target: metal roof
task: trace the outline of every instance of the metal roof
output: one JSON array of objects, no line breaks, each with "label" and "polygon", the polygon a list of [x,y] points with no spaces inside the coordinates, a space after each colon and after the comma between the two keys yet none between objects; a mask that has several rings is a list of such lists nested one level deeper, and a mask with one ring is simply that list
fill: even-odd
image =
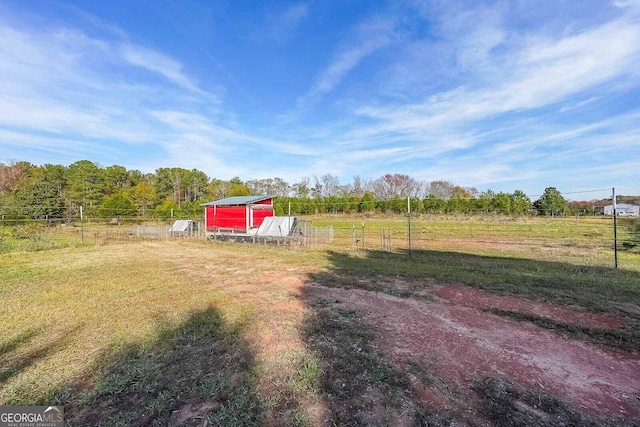
[{"label": "metal roof", "polygon": [[236,196],[223,199],[203,204],[201,206],[220,206],[241,205],[245,205],[254,203],[269,199],[275,196],[263,195],[265,196]]}]

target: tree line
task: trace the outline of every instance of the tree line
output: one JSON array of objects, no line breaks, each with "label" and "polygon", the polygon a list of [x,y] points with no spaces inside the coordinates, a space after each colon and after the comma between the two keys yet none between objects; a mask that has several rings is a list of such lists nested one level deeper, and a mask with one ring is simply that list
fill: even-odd
[{"label": "tree line", "polygon": [[375,180],[354,175],[352,182],[343,185],[337,177],[330,174],[301,178],[299,182],[289,183],[279,177],[244,181],[238,177],[228,180],[213,179],[197,169],[171,168],[159,168],[152,174],[115,165],[104,167],[88,160],[80,160],[68,166],[50,164],[36,165],[26,162],[0,163],[0,215],[6,220],[21,221],[31,219],[43,219],[73,221],[79,219],[81,207],[86,218],[154,218],[164,220],[170,218],[197,218],[203,215],[202,203],[233,196],[276,195],[275,208],[277,215],[297,215],[333,213],[379,212],[384,213],[406,213],[408,198],[413,213],[489,213],[509,215],[541,214],[546,215],[593,213],[589,202],[567,202],[559,191],[552,187],[547,188],[539,199],[532,202],[524,192],[517,190],[512,193],[487,191],[481,192],[472,187],[462,187],[448,181],[422,182],[404,174],[387,174]]}]

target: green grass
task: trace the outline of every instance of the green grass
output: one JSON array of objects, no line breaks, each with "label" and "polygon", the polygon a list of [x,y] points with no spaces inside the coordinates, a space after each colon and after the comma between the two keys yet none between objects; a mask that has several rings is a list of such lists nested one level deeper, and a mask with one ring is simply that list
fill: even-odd
[{"label": "green grass", "polygon": [[192,313],[185,321],[177,325],[160,325],[155,339],[142,345],[138,344],[129,345],[112,354],[105,355],[96,362],[94,382],[88,390],[81,385],[69,386],[54,393],[54,399],[58,396],[63,397],[57,403],[66,405],[67,411],[73,414],[72,422],[77,425],[88,425],[100,419],[105,425],[137,423],[141,420],[156,420],[156,424],[170,425],[192,418],[207,419],[213,425],[225,425],[248,426],[262,423],[264,412],[250,375],[253,363],[253,356],[242,335],[242,325],[228,325],[215,307]]},{"label": "green grass", "polygon": [[[92,247],[94,248],[74,248],[34,253],[13,253],[2,256],[0,272],[3,306],[0,321],[4,326],[0,335],[0,342],[13,343],[12,350],[3,355],[4,363],[17,367],[1,388],[0,400],[11,404],[33,400],[38,396],[46,395],[70,378],[85,374],[91,367],[94,357],[119,346],[149,339],[159,321],[177,321],[183,319],[187,312],[215,302],[215,295],[190,295],[178,286],[183,279],[164,262],[153,258],[151,253],[142,251],[138,253]],[[181,299],[185,305],[185,310],[176,312],[173,305]],[[25,335],[26,331],[37,330],[36,336]],[[42,371],[51,372],[43,382]]]},{"label": "green grass", "polygon": [[[389,253],[373,251],[355,256],[342,252],[328,252],[328,258],[331,268],[313,275],[313,279],[329,285],[364,288],[390,293],[399,296],[417,296],[422,289],[431,285],[432,281],[422,279],[428,278],[441,283],[459,283],[496,292],[521,294],[535,299],[575,304],[595,310],[627,313],[634,310],[640,300],[640,276],[637,272],[603,267],[576,265],[565,262],[540,261],[505,257],[475,255],[457,252],[430,250],[414,250],[410,256],[406,253]],[[393,286],[393,279],[398,277],[406,278],[413,286],[402,290]],[[361,279],[376,277],[375,281]]]},{"label": "green grass", "polygon": [[[447,217],[425,216],[412,220],[412,253],[406,250],[406,219],[400,218],[334,217],[314,218],[315,225],[334,223],[336,242],[325,250],[195,241],[146,242],[131,238],[109,241],[100,227],[87,227],[83,246],[77,229],[56,230],[51,239],[64,245],[34,253],[17,247],[0,255],[0,325],[0,404],[64,403],[71,425],[91,424],[97,416],[104,425],[154,424],[165,425],[182,417],[207,421],[212,425],[315,425],[331,420],[339,424],[392,423],[405,416],[418,423],[444,425],[467,419],[455,411],[435,413],[412,394],[410,376],[434,381],[427,369],[416,367],[400,373],[374,346],[375,331],[362,324],[358,316],[331,301],[305,301],[284,279],[329,286],[374,290],[405,298],[428,298],[424,292],[435,283],[464,284],[497,293],[518,294],[533,299],[557,302],[622,316],[636,326],[640,319],[640,255],[630,251],[620,253],[621,269],[613,269],[609,223],[604,218],[576,219]],[[618,337],[505,312],[496,314],[537,324],[575,338],[626,351],[639,351],[640,331],[625,328]],[[365,250],[352,251],[351,230],[362,225],[365,220]],[[380,229],[390,227],[394,236],[392,253],[380,251]]]},{"label": "green grass", "polygon": [[[447,250],[463,252],[469,254],[498,256],[516,258],[566,262],[574,264],[609,267],[614,265],[613,242],[613,226],[611,218],[601,217],[561,218],[536,217],[460,216],[455,217],[449,216],[423,215],[411,219],[411,249]],[[381,230],[390,230],[392,251],[408,250],[408,225],[406,217],[353,217],[335,216],[312,218],[314,225],[323,226],[333,224],[335,232],[335,247],[352,250],[352,230],[357,231],[358,247],[362,248],[362,224],[365,224],[365,250],[381,250]],[[640,258],[636,252],[625,250],[624,242],[634,242],[638,237],[632,226],[620,222],[618,229],[619,264],[621,268],[640,272]]]},{"label": "green grass", "polygon": [[[260,274],[273,274],[274,257],[284,257],[289,250],[274,251],[270,248],[190,242],[141,243],[123,245],[75,247],[34,253],[12,252],[0,257],[0,296],[3,308],[0,316],[0,404],[30,405],[39,402],[57,402],[69,407],[68,416],[72,425],[83,425],[93,416],[102,415],[108,425],[125,425],[133,420],[163,420],[175,411],[193,412],[197,416],[208,417],[212,425],[255,425],[256,420],[280,420],[288,426],[308,419],[307,406],[318,400],[317,374],[311,353],[300,343],[297,322],[304,317],[304,310],[285,312],[272,310],[272,303],[295,301],[297,297],[281,287],[274,276],[274,282],[265,286]],[[108,402],[112,411],[99,402]],[[119,399],[129,395],[119,407]],[[241,290],[240,283],[250,288]]]},{"label": "green grass", "polygon": [[0,241],[0,254],[19,251],[22,252],[35,252],[47,250],[59,249],[73,245],[67,240],[53,235],[51,236],[47,236],[39,240],[31,240],[24,238],[7,237],[1,240]]}]

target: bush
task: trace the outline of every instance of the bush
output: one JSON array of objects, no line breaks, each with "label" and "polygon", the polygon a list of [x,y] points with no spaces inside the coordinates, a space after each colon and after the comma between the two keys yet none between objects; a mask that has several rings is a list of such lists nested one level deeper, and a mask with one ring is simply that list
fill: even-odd
[{"label": "bush", "polygon": [[44,223],[38,222],[31,222],[17,228],[15,234],[17,238],[23,239],[27,239],[33,242],[41,242],[47,240],[48,236],[46,232],[46,227]]},{"label": "bush", "polygon": [[108,197],[99,209],[99,215],[103,218],[128,218],[133,217],[136,213],[136,207],[132,200],[125,193],[117,193]]}]

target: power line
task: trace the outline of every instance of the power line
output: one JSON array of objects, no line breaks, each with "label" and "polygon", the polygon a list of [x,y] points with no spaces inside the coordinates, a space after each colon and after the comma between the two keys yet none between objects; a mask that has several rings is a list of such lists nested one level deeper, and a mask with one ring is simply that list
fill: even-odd
[{"label": "power line", "polygon": [[598,192],[607,191],[611,191],[611,188],[605,188],[607,189],[589,190],[580,191],[568,192],[564,192],[561,194],[578,194],[587,193]]},{"label": "power line", "polygon": [[[605,189],[585,190],[579,191],[567,192],[563,192],[559,191],[560,195],[564,195],[580,194],[591,193],[607,191],[611,191],[611,188],[607,188]],[[544,195],[544,192],[543,194],[533,195],[528,196],[532,198],[536,197],[540,197]]]}]

